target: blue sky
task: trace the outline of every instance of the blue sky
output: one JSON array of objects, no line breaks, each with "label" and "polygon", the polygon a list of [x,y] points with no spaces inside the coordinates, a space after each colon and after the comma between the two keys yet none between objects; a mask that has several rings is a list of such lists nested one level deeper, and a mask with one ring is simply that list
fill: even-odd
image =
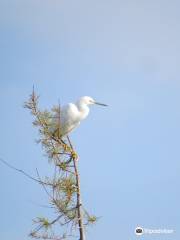
[{"label": "blue sky", "polygon": [[[96,226],[88,230],[88,239],[92,240],[103,239],[138,239],[134,234],[134,230],[137,225],[147,228],[161,228],[174,229],[175,233],[171,235],[154,235],[153,239],[167,239],[178,240],[180,236],[179,224],[180,216],[179,206],[180,196],[179,184],[180,178],[180,155],[179,151],[180,129],[180,111],[179,107],[180,97],[180,67],[180,30],[179,1],[138,1],[96,0],[86,1],[78,0],[74,1],[66,0],[0,0],[0,40],[1,52],[0,56],[1,136],[0,140],[1,148],[0,156],[12,164],[34,175],[36,166],[42,175],[49,172],[49,167],[40,147],[34,143],[38,137],[37,132],[31,125],[32,118],[22,106],[30,93],[34,84],[41,98],[41,107],[50,107],[60,99],[61,104],[76,100],[80,96],[89,95],[100,101],[108,104],[109,108],[92,107],[90,117],[70,136],[80,156],[79,164],[81,176],[83,199],[87,209],[102,217]],[[25,240],[31,228],[31,219],[37,216],[47,215],[51,216],[51,212],[38,205],[46,204],[47,198],[43,191],[39,186],[1,164],[0,169],[0,193],[1,199],[0,238],[4,240]],[[142,239],[152,239],[148,234]]]}]

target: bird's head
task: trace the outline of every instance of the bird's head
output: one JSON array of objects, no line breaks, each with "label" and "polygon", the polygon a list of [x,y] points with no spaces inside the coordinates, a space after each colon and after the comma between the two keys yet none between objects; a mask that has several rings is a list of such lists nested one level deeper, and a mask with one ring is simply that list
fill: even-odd
[{"label": "bird's head", "polygon": [[85,97],[81,97],[79,101],[81,104],[90,105],[95,105],[93,104],[104,106],[108,106],[105,104],[97,102],[92,98],[88,96],[83,96]]}]

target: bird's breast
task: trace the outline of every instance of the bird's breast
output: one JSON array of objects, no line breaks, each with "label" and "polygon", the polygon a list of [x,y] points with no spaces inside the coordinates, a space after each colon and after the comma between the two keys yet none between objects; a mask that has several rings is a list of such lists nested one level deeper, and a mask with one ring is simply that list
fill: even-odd
[{"label": "bird's breast", "polygon": [[89,109],[87,110],[85,110],[79,113],[79,119],[80,121],[85,119],[88,115],[89,113]]}]

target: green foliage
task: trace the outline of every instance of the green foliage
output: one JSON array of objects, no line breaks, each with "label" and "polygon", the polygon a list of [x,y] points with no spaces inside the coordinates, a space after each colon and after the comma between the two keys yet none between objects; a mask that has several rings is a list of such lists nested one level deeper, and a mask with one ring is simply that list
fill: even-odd
[{"label": "green foliage", "polygon": [[88,223],[95,224],[93,223],[97,222],[97,217],[92,215],[93,216],[89,216],[88,219]]},{"label": "green foliage", "polygon": [[47,230],[51,225],[49,222],[49,220],[43,217],[38,217],[35,221],[34,219],[34,223],[38,223],[42,225],[42,227],[46,229]]}]

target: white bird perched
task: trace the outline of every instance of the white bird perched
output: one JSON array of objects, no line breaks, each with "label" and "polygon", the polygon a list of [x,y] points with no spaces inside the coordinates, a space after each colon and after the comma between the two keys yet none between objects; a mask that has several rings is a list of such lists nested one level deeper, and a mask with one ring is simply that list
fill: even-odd
[{"label": "white bird perched", "polygon": [[53,129],[53,133],[54,132],[59,128],[60,135],[61,137],[66,135],[68,134],[78,126],[82,120],[84,120],[88,115],[90,110],[89,109],[89,105],[91,105],[95,104],[103,106],[107,106],[108,105],[97,102],[92,98],[87,96],[83,97],[82,97],[75,103],[70,103],[64,106],[60,109],[60,126],[58,126],[59,124],[58,119],[57,121],[58,116],[55,116],[55,123],[56,129]]}]

